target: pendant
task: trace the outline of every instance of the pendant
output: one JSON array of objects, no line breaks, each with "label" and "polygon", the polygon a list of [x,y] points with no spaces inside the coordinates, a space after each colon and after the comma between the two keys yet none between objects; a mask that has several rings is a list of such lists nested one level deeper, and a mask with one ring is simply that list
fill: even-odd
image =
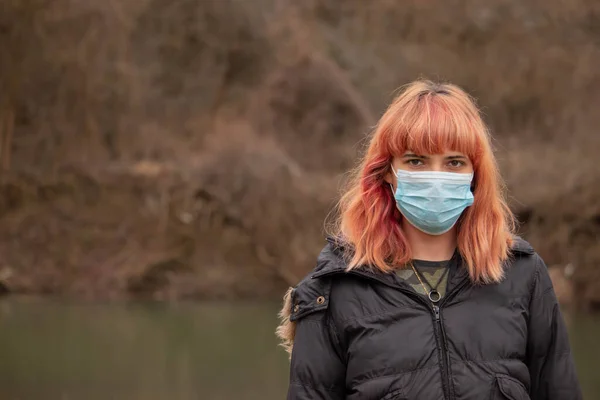
[{"label": "pendant", "polygon": [[433,289],[435,290],[431,290],[428,294],[428,296],[431,302],[436,303],[440,301],[441,297],[440,293],[437,290]]}]

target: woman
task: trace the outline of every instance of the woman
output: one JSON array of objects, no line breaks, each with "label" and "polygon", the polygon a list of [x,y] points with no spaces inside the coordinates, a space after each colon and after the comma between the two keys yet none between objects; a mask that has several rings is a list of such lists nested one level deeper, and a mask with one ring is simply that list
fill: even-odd
[{"label": "woman", "polygon": [[513,217],[503,196],[501,180],[492,151],[488,131],[472,99],[456,85],[418,81],[407,86],[380,119],[354,181],[341,201],[337,228],[318,258],[317,268],[286,295],[279,335],[292,355],[288,399],[395,399],[426,400],[455,399],[567,400],[582,399],[564,324],[546,266],[528,243],[514,235]]}]

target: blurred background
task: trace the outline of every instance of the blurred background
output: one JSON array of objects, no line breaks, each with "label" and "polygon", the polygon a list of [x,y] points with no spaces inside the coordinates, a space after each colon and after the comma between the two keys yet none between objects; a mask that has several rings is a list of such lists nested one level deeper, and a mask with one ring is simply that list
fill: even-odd
[{"label": "blurred background", "polygon": [[281,295],[312,268],[323,243],[323,221],[338,198],[345,173],[357,163],[368,133],[400,86],[420,77],[457,83],[477,98],[494,135],[498,159],[510,193],[510,203],[521,223],[521,231],[548,263],[567,321],[586,399],[600,399],[597,361],[600,357],[600,171],[598,154],[600,150],[600,2],[593,0],[157,0],[0,0],[0,293],[0,398],[13,400],[132,399],[283,399],[286,393],[288,360],[274,335]]}]

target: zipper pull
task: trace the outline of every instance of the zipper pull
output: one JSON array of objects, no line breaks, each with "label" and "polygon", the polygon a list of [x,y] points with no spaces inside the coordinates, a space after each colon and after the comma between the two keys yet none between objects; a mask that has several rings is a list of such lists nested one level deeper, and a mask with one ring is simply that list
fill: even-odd
[{"label": "zipper pull", "polygon": [[437,305],[433,305],[433,309],[436,322],[440,320],[440,316],[439,307]]}]

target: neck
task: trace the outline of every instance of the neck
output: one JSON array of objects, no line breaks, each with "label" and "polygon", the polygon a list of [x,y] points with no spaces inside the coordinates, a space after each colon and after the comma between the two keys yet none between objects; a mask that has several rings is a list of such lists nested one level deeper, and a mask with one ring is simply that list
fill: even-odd
[{"label": "neck", "polygon": [[413,226],[404,219],[402,222],[402,228],[410,247],[413,259],[432,261],[443,261],[451,259],[457,246],[457,231],[455,226],[449,231],[441,235],[430,235],[423,232]]}]

